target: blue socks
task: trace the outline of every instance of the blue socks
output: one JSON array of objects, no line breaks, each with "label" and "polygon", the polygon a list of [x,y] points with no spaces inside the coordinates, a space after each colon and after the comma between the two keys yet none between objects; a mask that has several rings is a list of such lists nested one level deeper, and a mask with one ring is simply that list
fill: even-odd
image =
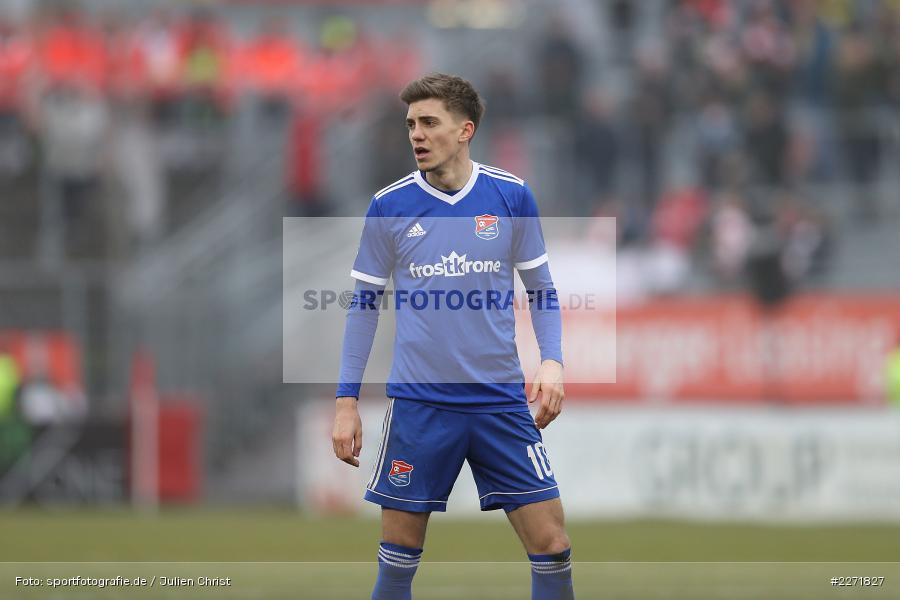
[{"label": "blue socks", "polygon": [[[411,585],[422,555],[422,550],[381,542],[378,552],[379,574],[370,600],[412,600]],[[531,563],[532,575],[532,600],[575,600],[570,557],[572,549],[567,549],[562,553],[550,555],[528,555]]]},{"label": "blue socks", "polygon": [[372,595],[372,600],[412,600],[411,585],[422,555],[422,549],[415,549],[383,542],[379,546],[378,554],[379,574]]},{"label": "blue socks", "polygon": [[574,594],[571,563],[570,558],[571,550],[570,548],[558,554],[546,555],[538,555],[528,554],[531,563],[532,575],[532,600],[574,600]]}]

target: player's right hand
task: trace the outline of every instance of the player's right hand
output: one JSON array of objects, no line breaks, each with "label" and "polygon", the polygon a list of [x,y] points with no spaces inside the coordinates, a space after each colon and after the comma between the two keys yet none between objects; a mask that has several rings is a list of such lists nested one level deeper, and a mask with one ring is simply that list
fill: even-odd
[{"label": "player's right hand", "polygon": [[333,433],[333,448],[337,458],[355,467],[359,467],[359,458],[362,447],[362,425],[357,406],[357,399],[353,397],[337,397],[336,402],[336,412]]},{"label": "player's right hand", "polygon": [[563,385],[563,376],[562,365],[554,360],[548,359],[543,361],[533,382],[528,398],[528,403],[531,404],[540,399],[539,408],[535,417],[535,424],[538,429],[544,429],[561,413],[563,400],[565,396]]}]

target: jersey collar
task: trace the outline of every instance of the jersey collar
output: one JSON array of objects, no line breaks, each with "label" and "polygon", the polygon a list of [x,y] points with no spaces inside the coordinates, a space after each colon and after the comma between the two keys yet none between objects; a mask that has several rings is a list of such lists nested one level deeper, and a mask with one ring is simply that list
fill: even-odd
[{"label": "jersey collar", "polygon": [[421,171],[415,170],[414,179],[420,188],[431,195],[451,205],[454,205],[465,197],[473,188],[478,177],[479,167],[478,163],[471,161],[472,165],[472,172],[469,179],[463,188],[451,195],[437,189],[427,182],[422,175]]}]

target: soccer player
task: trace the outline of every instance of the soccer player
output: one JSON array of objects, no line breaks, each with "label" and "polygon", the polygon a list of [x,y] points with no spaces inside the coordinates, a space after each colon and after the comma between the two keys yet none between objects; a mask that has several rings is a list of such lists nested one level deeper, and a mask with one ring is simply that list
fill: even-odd
[{"label": "soccer player", "polygon": [[[376,330],[379,304],[387,281],[393,276],[397,323],[393,363],[386,387],[389,403],[375,465],[364,498],[382,506],[382,540],[378,552],[379,571],[372,600],[411,599],[411,583],[421,557],[430,512],[443,511],[464,459],[471,465],[483,510],[504,509],[531,560],[533,600],[574,599],[568,538],[558,488],[539,432],[560,414],[564,394],[561,348],[561,320],[534,197],[524,181],[510,173],[471,161],[469,147],[485,109],[472,84],[458,77],[435,73],[409,83],[399,96],[408,106],[406,123],[418,170],[375,193],[367,212],[359,250],[351,274],[357,284],[346,318],[333,436],[334,452],[339,459],[358,468],[362,442],[362,426],[357,406],[360,384]],[[515,345],[513,285],[516,270],[528,291],[530,313],[542,361],[526,402],[524,380]],[[527,404],[537,402],[539,407],[533,420]]]}]

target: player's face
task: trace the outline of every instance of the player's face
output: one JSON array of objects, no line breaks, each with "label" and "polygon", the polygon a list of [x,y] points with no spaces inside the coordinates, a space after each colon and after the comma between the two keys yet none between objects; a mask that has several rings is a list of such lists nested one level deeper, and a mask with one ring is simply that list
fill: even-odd
[{"label": "player's face", "polygon": [[439,169],[458,154],[468,142],[474,129],[472,122],[448,110],[443,100],[435,99],[427,99],[411,103],[409,107],[406,122],[410,140],[418,168],[424,171],[433,171]]}]

